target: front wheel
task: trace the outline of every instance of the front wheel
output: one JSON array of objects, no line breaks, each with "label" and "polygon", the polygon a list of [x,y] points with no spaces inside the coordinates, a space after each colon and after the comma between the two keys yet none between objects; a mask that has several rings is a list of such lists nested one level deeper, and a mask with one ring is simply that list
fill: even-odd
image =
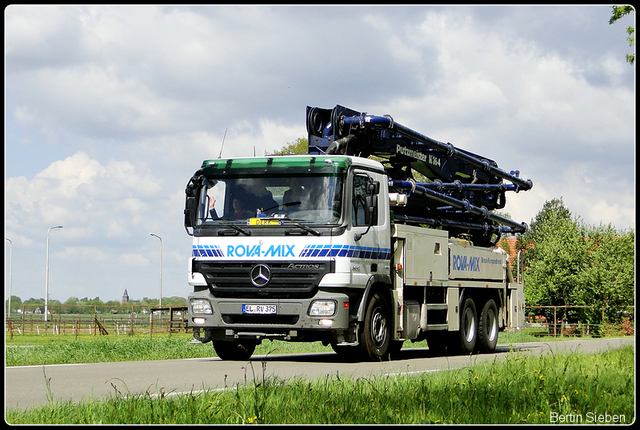
[{"label": "front wheel", "polygon": [[358,346],[348,345],[339,345],[335,343],[331,343],[331,346],[335,353],[342,356],[348,357],[353,356],[357,356],[358,348]]},{"label": "front wheel", "polygon": [[222,360],[249,360],[254,351],[258,342],[247,340],[236,340],[234,341],[213,341],[213,346],[216,353]]},{"label": "front wheel", "polygon": [[360,344],[364,357],[374,361],[385,361],[389,359],[389,350],[391,342],[391,321],[388,303],[380,293],[375,293],[369,300],[365,315],[364,325],[361,334],[361,340]]}]

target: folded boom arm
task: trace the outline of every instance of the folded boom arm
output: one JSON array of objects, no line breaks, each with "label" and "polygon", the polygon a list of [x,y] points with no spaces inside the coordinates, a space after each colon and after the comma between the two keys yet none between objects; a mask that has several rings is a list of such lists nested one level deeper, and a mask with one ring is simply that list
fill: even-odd
[{"label": "folded boom arm", "polygon": [[[390,192],[407,194],[407,205],[393,207],[396,222],[440,226],[450,231],[451,235],[469,235],[477,245],[491,246],[496,243],[502,233],[523,233],[527,227],[525,223],[518,223],[490,212],[504,207],[506,202],[505,191],[525,191],[532,188],[533,181],[521,179],[518,171],[507,172],[499,168],[495,161],[433,139],[397,123],[389,116],[374,116],[352,110],[338,105],[331,110],[307,106],[307,127],[310,154],[339,154],[378,158],[385,166],[389,179]],[[418,182],[413,176],[425,177]],[[414,170],[421,175],[414,175]]]}]

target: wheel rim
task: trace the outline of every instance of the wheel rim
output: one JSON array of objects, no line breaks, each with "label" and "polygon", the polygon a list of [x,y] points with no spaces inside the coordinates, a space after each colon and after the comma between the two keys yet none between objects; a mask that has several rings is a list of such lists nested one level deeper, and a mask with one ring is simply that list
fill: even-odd
[{"label": "wheel rim", "polygon": [[466,342],[471,343],[475,336],[475,332],[476,328],[475,325],[475,319],[473,315],[473,312],[471,308],[467,308],[464,313],[463,323],[464,335]]},{"label": "wheel rim", "polygon": [[372,319],[372,335],[374,343],[378,348],[384,345],[386,338],[387,333],[386,326],[386,319],[382,312],[380,308],[377,308],[374,313]]},{"label": "wheel rim", "polygon": [[492,342],[496,338],[498,334],[498,330],[496,314],[494,309],[489,309],[487,316],[487,325],[488,329],[487,336],[489,341]]}]

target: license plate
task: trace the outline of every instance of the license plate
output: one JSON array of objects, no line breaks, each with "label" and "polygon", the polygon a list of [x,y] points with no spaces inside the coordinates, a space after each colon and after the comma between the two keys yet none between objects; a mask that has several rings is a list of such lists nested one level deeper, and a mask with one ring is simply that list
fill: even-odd
[{"label": "license plate", "polygon": [[242,314],[277,314],[277,309],[276,305],[254,305],[242,304]]},{"label": "license plate", "polygon": [[248,220],[248,225],[255,226],[276,225],[281,225],[282,221],[278,219],[270,218],[251,218],[249,219]]}]

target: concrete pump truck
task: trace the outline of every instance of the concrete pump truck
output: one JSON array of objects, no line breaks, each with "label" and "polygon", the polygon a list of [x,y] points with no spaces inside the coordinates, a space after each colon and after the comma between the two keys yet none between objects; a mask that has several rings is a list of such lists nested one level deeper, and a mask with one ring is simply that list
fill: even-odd
[{"label": "concrete pump truck", "polygon": [[506,252],[495,246],[502,233],[525,233],[527,226],[492,212],[505,206],[505,193],[530,190],[532,181],[520,179],[518,171],[503,172],[494,161],[425,136],[396,122],[389,116],[373,116],[337,105],[333,110],[307,106],[308,154],[205,160],[186,185],[185,229],[194,238],[188,268],[188,283],[193,290],[188,297],[188,324],[198,342],[211,342],[218,356],[226,360],[247,360],[263,340],[320,341],[337,352],[366,360],[386,360],[399,351],[405,341],[427,341],[429,349],[438,353],[470,353],[495,350],[499,331],[521,326],[524,320],[524,286],[514,281]]}]

